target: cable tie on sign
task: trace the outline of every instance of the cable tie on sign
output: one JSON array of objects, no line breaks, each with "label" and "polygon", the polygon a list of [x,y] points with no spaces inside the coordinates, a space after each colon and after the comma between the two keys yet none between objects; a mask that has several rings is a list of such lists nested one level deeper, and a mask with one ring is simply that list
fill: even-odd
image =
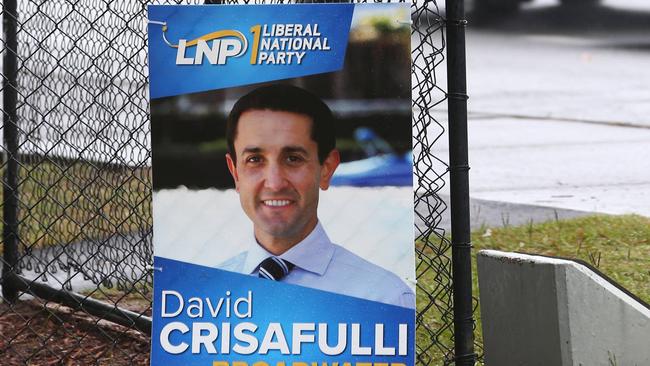
[{"label": "cable tie on sign", "polygon": [[156,271],[163,272],[163,267],[150,266],[146,266],[145,269],[149,271]]},{"label": "cable tie on sign", "polygon": [[397,20],[396,19],[397,23],[404,25],[409,25],[409,26],[413,24],[413,21],[409,19],[409,20],[406,21],[402,20]]},{"label": "cable tie on sign", "polygon": [[465,93],[448,93],[446,94],[448,99],[454,99],[461,100],[465,101],[469,99],[469,96]]},{"label": "cable tie on sign", "polygon": [[162,21],[148,20],[148,23],[151,24],[156,24],[161,25],[165,27],[167,26],[167,23]]},{"label": "cable tie on sign", "polygon": [[152,20],[148,19],[147,22],[150,24],[161,25],[162,27],[162,37],[165,43],[169,46],[174,48],[178,47],[169,42],[166,37],[166,33],[168,29],[168,27],[167,22],[161,21]]}]

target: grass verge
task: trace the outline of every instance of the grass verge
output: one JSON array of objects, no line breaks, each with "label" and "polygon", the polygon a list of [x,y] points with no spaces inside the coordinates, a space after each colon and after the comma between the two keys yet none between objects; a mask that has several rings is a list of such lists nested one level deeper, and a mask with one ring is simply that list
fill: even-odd
[{"label": "grass verge", "polygon": [[[606,215],[596,215],[568,220],[556,220],[543,223],[500,227],[484,227],[471,233],[474,247],[472,263],[473,273],[473,295],[479,297],[476,263],[476,253],[483,249],[491,249],[581,259],[591,264],[646,302],[650,302],[650,219],[635,215],[610,216]],[[418,310],[433,304],[424,315],[424,321],[429,329],[419,329],[417,335],[418,347],[427,348],[431,364],[440,365],[446,364],[444,354],[434,343],[438,342],[443,348],[453,348],[452,330],[449,323],[453,321],[453,315],[444,310],[452,307],[448,293],[438,292],[440,276],[435,273],[427,273],[419,279],[419,285],[439,295],[431,299],[422,291],[418,292]],[[480,307],[475,312],[476,327],[475,338],[477,342],[476,352],[481,353],[482,333]],[[447,258],[451,258],[451,249],[444,252]]]},{"label": "grass verge", "polygon": [[[539,224],[531,224],[515,227],[493,228],[484,228],[473,233],[472,240],[476,250],[493,249],[580,259],[586,261],[645,301],[650,303],[650,218],[633,215],[616,216],[597,215],[569,220],[557,220]],[[475,261],[474,268],[476,275]]]},{"label": "grass verge", "polygon": [[[108,166],[97,163],[60,159],[56,160],[33,157],[24,157],[19,169],[18,184],[18,220],[21,251],[47,246],[108,237],[117,232],[124,233],[141,231],[151,226],[150,200],[151,173],[149,168]],[[0,174],[4,174],[4,166],[0,170]],[[0,189],[0,199],[4,192]],[[0,231],[4,222],[0,221]],[[2,243],[0,243],[0,254],[2,251]]]}]

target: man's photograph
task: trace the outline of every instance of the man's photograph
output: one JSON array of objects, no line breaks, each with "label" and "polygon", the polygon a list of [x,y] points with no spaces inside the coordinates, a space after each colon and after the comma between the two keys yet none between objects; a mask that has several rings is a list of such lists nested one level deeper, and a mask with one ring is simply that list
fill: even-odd
[{"label": "man's photograph", "polygon": [[408,308],[415,308],[414,246],[409,13],[407,7],[369,7],[365,11],[355,12],[343,69],[335,72],[199,93],[156,99],[151,103],[154,198],[154,255],[255,277]]}]

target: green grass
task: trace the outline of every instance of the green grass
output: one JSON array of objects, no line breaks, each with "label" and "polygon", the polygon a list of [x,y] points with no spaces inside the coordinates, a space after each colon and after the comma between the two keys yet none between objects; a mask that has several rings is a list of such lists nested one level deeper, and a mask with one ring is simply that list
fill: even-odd
[{"label": "green grass", "polygon": [[[474,246],[472,263],[473,273],[473,294],[479,296],[476,266],[476,253],[482,249],[490,249],[521,252],[581,259],[591,264],[646,302],[650,302],[650,219],[634,215],[615,216],[598,215],[568,220],[557,220],[544,223],[494,228],[485,227],[472,233],[472,242]],[[438,308],[434,307],[425,314],[424,319],[430,328],[439,330],[437,341],[448,347],[454,347],[450,329],[440,329],[443,325],[452,321],[453,315],[442,313]],[[435,292],[435,275],[432,271],[419,278],[419,285],[431,292]],[[422,328],[417,331],[417,340],[419,348],[431,343],[431,336]],[[444,354],[433,346],[429,354],[434,365],[443,365]],[[475,313],[476,327],[475,336],[478,344],[482,343],[480,309]],[[424,291],[418,291],[418,309],[420,310],[431,301]],[[444,309],[449,301],[445,296],[439,296],[433,301]],[[424,254],[433,255],[433,250],[426,249]],[[450,251],[446,251],[447,256],[451,258]]]},{"label": "green grass", "polygon": [[483,229],[473,233],[472,240],[476,250],[485,249],[494,249],[506,251],[512,251],[580,259],[586,261],[645,301],[650,303],[650,219],[636,215],[614,216],[597,215],[569,220],[559,220],[538,224],[532,224],[514,227]]},{"label": "green grass", "polygon": [[[118,168],[101,166],[86,162],[40,161],[34,162],[24,161],[19,170],[19,234],[22,253],[27,247],[32,248],[104,237],[120,233],[128,233],[146,229],[151,226],[150,169],[126,167]],[[0,242],[0,253],[3,248]]]}]

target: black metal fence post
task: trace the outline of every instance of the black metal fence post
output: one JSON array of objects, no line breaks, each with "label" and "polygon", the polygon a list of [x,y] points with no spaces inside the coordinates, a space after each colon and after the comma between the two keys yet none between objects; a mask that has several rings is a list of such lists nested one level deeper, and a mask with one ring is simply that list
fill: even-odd
[{"label": "black metal fence post", "polygon": [[2,284],[2,295],[6,301],[13,302],[17,300],[18,291],[12,282],[18,259],[18,137],[17,114],[17,0],[4,0],[3,6],[4,53],[3,60],[3,127],[6,165],[3,176],[3,231],[2,235],[3,249]]},{"label": "black metal fence post", "polygon": [[465,57],[465,28],[466,24],[463,0],[446,0],[447,24],[447,54],[449,137],[450,151],[450,200],[452,251],[453,294],[454,306],[454,336],[455,364],[459,366],[475,365],[476,356],[474,352],[472,283],[471,262],[471,244],[469,192],[469,178],[467,124],[466,58]]}]

